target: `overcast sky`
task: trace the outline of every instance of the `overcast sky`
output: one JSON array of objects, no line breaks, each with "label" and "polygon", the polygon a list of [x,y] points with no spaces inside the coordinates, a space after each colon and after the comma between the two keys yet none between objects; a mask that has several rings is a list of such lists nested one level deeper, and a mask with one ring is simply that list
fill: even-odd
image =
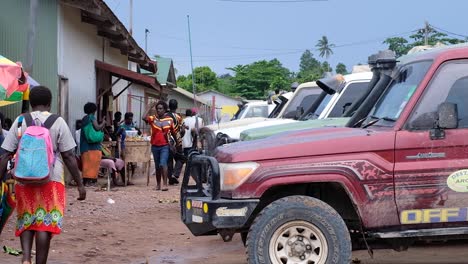
[{"label": "overcast sky", "polygon": [[[309,48],[317,59],[319,53],[314,46],[324,34],[335,46],[334,53],[328,60],[333,68],[340,62],[345,63],[349,69],[357,63],[366,63],[368,55],[387,47],[381,43],[386,37],[397,36],[408,37],[413,31],[423,27],[426,20],[432,25],[455,34],[468,35],[468,1],[464,0],[441,1],[437,0],[393,0],[389,1],[373,0],[223,0],[133,0],[133,34],[140,46],[145,48],[145,28],[149,29],[148,40],[148,55],[152,56],[156,54],[173,59],[179,75],[190,73],[190,54],[188,36],[187,15],[190,15],[193,59],[194,67],[208,66],[219,75],[225,73],[231,73],[226,68],[241,64],[248,64],[258,60],[277,58],[286,67],[293,71],[298,71],[301,53]],[[128,28],[129,22],[129,0],[106,0],[106,2]]]}]

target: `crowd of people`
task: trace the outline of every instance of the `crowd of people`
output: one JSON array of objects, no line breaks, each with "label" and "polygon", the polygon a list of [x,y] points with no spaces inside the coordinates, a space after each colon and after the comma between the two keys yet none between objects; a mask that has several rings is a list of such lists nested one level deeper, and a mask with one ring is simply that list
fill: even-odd
[{"label": "crowd of people", "polygon": [[[76,132],[74,138],[64,119],[50,112],[52,99],[51,91],[47,87],[38,86],[30,92],[31,113],[21,115],[9,124],[9,130],[4,127],[8,123],[0,113],[0,122],[4,128],[0,133],[1,152],[0,174],[3,181],[12,178],[16,179],[15,190],[17,218],[15,236],[19,236],[23,253],[22,264],[32,263],[32,250],[33,240],[36,244],[36,263],[47,263],[51,237],[61,233],[65,206],[65,180],[64,165],[67,167],[78,190],[78,200],[86,200],[86,187],[95,184],[100,170],[104,169],[110,171],[114,185],[122,185],[125,181],[125,139],[130,134],[136,133],[141,135],[142,131],[134,124],[132,112],[125,113],[123,121],[121,112],[115,112],[113,122],[108,122],[105,117],[99,121],[96,116],[97,108],[95,103],[86,103],[83,108],[85,116],[76,123]],[[156,190],[167,191],[169,185],[177,185],[183,166],[191,150],[197,148],[197,130],[203,126],[203,122],[192,109],[187,109],[184,118],[177,112],[178,104],[175,99],[171,99],[168,104],[164,101],[154,102],[147,106],[143,119],[149,126],[151,149],[155,166]],[[15,170],[9,169],[9,164],[14,164],[19,155],[19,150],[30,131],[30,127],[39,127],[47,129],[45,141],[53,152],[53,159],[49,158],[50,168],[45,181],[39,184],[18,179]],[[103,141],[113,141],[120,147],[110,151],[105,145]],[[134,173],[136,164],[129,164],[130,171]],[[157,114],[151,115],[152,109]]]},{"label": "crowd of people", "polygon": [[[136,126],[133,119],[134,114],[130,112],[125,113],[123,121],[121,112],[116,112],[112,121],[112,126],[106,126],[106,119],[98,122],[95,116],[98,107],[93,103],[87,103],[84,107],[85,116],[76,125],[77,129],[75,137],[78,146],[77,151],[78,160],[81,164],[83,181],[84,186],[92,186],[96,184],[100,169],[110,170],[113,185],[122,186],[125,182],[125,167],[124,156],[126,134],[135,133],[142,136],[142,131]],[[203,127],[203,120],[195,115],[195,109],[187,109],[185,113],[185,119],[177,112],[178,106],[177,100],[171,99],[167,105],[165,101],[154,102],[147,106],[143,119],[150,128],[151,151],[155,163],[156,189],[164,191],[168,190],[168,185],[178,185],[183,165],[190,151],[197,145],[192,142],[196,141],[196,128]],[[120,148],[110,149],[99,142],[95,143],[87,140],[84,126],[91,126],[94,130],[103,132],[103,141],[110,141],[119,142]],[[128,164],[129,174],[134,175],[136,164]],[[129,176],[127,185],[133,185]],[[156,115],[148,114],[155,109]]]}]

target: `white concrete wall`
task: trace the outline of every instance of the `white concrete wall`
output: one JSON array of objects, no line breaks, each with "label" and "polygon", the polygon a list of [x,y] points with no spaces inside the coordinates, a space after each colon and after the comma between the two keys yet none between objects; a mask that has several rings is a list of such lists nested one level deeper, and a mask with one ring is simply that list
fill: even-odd
[{"label": "white concrete wall", "polygon": [[167,89],[168,98],[168,102],[171,99],[176,99],[178,102],[178,112],[185,115],[185,110],[194,108],[194,102],[193,98],[190,98],[172,89]]},{"label": "white concrete wall", "polygon": [[223,96],[220,95],[216,93],[205,93],[201,95],[198,96],[202,99],[202,101],[206,102],[206,104],[211,105],[212,103],[212,97],[214,94],[215,98],[215,101],[216,107],[227,106],[236,106],[239,101]]},{"label": "white concrete wall", "polygon": [[[132,90],[131,91],[132,98],[131,107],[130,111],[134,113],[134,121],[137,127],[143,128],[144,126],[141,118],[145,110],[145,99],[144,101],[146,87],[138,84],[133,84],[128,88]],[[122,112],[122,117],[128,110],[128,99],[129,95],[128,90],[119,96],[118,105],[118,111]],[[128,81],[122,81],[126,84]]]},{"label": "white concrete wall", "polygon": [[[103,38],[98,36],[96,26],[81,22],[80,10],[75,8],[60,4],[59,6],[58,27],[58,74],[68,78],[69,86],[69,104],[68,109],[69,113],[68,120],[73,132],[75,128],[75,120],[80,119],[84,116],[83,107],[86,102],[95,102],[96,98],[96,83],[95,60],[98,60],[118,66],[126,68],[128,67],[126,56],[120,54],[119,50],[110,47],[107,42],[103,43]],[[113,87],[114,93],[120,91],[126,85],[126,81],[121,81]]]}]

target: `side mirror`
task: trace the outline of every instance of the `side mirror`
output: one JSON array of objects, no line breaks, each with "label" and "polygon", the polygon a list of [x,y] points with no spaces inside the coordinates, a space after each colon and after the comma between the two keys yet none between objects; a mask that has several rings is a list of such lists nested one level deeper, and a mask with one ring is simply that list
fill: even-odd
[{"label": "side mirror", "polygon": [[304,111],[303,107],[302,106],[298,106],[295,114],[295,120],[297,120],[303,115]]},{"label": "side mirror", "polygon": [[413,129],[420,130],[431,129],[436,127],[437,120],[438,118],[438,114],[434,112],[427,112],[429,113],[424,113],[418,116],[414,121],[410,123],[410,128]]},{"label": "side mirror", "polygon": [[438,106],[438,112],[437,110],[438,118],[438,124],[439,128],[446,129],[453,129],[458,127],[458,116],[457,105],[453,103],[448,102],[444,102]]}]

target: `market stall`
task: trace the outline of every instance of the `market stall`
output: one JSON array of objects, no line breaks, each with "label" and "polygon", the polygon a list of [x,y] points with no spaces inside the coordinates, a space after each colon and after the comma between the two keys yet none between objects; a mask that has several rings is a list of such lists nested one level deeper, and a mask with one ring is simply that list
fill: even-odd
[{"label": "market stall", "polygon": [[151,145],[148,138],[139,136],[133,131],[126,131],[125,146],[122,151],[122,158],[125,162],[126,166],[125,167],[125,186],[130,181],[134,174],[131,175],[127,165],[130,163],[143,163],[144,172],[147,176],[147,185],[149,185],[150,172],[151,158]]}]

